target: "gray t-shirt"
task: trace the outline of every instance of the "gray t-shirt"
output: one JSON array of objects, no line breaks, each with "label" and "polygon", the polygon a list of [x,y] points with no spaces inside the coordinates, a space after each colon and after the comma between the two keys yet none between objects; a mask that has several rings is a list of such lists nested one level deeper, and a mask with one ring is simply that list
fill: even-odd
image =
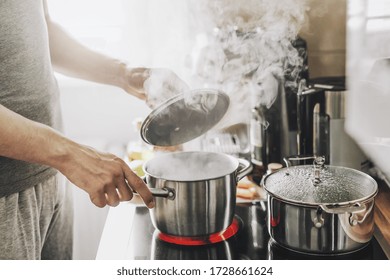
[{"label": "gray t-shirt", "polygon": [[[42,0],[1,0],[0,5],[0,104],[17,113],[27,118],[50,126],[61,131],[61,116],[59,102],[59,93],[58,86],[53,73],[50,57],[47,27],[45,20]],[[0,197],[18,192],[41,182],[57,172],[53,169],[48,167],[7,158],[0,156]]]}]

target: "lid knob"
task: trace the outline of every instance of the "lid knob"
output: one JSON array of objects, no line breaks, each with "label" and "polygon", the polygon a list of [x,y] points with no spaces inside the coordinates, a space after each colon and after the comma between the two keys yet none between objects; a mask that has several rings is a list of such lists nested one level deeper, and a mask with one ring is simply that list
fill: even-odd
[{"label": "lid knob", "polygon": [[320,176],[321,171],[325,163],[325,157],[323,156],[314,156],[313,167],[314,165],[314,178],[313,182],[314,186],[318,185],[321,181]]}]

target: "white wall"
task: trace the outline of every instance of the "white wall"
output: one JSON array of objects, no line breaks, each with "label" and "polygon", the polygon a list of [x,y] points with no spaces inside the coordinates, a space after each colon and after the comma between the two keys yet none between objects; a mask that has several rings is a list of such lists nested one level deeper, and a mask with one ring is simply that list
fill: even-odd
[{"label": "white wall", "polygon": [[388,123],[390,116],[389,110],[390,106],[390,85],[389,81],[390,71],[390,0],[348,0],[347,32],[347,62],[348,84],[351,90],[347,110],[348,117],[346,125],[347,129],[364,151],[389,180],[390,177],[390,127]]},{"label": "white wall", "polygon": [[65,82],[60,80],[61,98],[66,133],[70,137],[78,139],[92,139],[92,141],[103,142],[106,144],[125,144],[132,138],[138,137],[134,129],[132,122],[137,117],[145,117],[151,110],[141,101],[119,89],[114,87],[79,81]]}]

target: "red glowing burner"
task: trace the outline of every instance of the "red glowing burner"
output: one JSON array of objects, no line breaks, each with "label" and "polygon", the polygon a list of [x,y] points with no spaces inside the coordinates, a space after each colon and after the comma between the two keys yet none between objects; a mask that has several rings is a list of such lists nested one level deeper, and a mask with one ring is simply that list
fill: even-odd
[{"label": "red glowing burner", "polygon": [[240,228],[240,221],[236,217],[234,217],[231,225],[226,229],[220,232],[216,233],[206,236],[192,237],[188,237],[176,236],[163,233],[159,232],[158,234],[158,238],[163,241],[174,244],[180,245],[191,246],[195,246],[213,244],[224,241],[228,239],[236,234]]}]

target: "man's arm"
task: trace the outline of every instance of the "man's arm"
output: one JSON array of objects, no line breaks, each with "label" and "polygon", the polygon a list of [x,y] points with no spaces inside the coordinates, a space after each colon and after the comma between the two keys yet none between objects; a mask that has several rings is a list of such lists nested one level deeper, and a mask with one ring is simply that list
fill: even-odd
[{"label": "man's arm", "polygon": [[111,85],[119,87],[123,89],[127,92],[145,101],[146,97],[143,87],[143,83],[149,76],[149,68],[128,68],[125,63],[117,59],[105,55],[88,48],[80,43],[67,32],[58,24],[51,20],[48,11],[46,0],[43,0],[48,31],[50,48],[52,63],[56,71],[69,76],[99,83]]},{"label": "man's arm", "polygon": [[59,133],[47,126],[30,120],[21,116],[1,105],[0,106],[0,156],[3,156],[19,160],[50,166],[58,170],[63,174],[73,183],[88,193],[92,202],[99,207],[103,207],[106,205],[114,206],[118,205],[119,201],[126,201],[131,199],[133,195],[131,189],[136,190],[144,200],[148,207],[154,207],[153,197],[144,182],[137,176],[132,171],[122,160],[111,154],[101,153],[89,147],[78,144],[66,138]]},{"label": "man's arm", "polygon": [[59,25],[51,20],[48,11],[46,0],[43,0],[46,20],[48,29],[51,59],[56,71],[69,76],[104,84],[112,85],[121,88],[128,93],[145,101],[149,107],[154,107],[159,103],[172,96],[188,89],[188,85],[183,81],[171,70],[164,68],[134,68],[130,67],[120,60],[102,54],[88,48],[77,41]]}]

